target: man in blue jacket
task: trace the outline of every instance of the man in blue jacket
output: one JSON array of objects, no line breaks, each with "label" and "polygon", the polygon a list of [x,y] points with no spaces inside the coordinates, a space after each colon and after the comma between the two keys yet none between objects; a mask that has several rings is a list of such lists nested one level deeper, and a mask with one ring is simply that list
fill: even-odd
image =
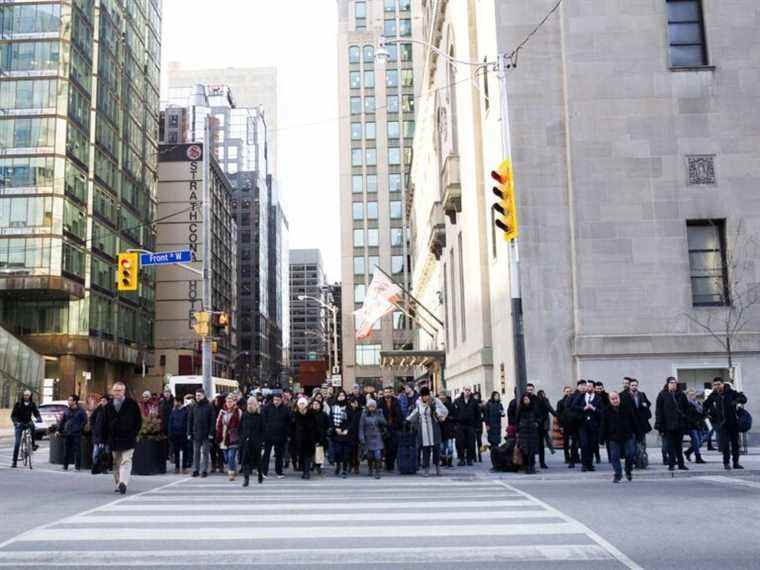
[{"label": "man in blue jacket", "polygon": [[72,394],[68,399],[68,407],[64,414],[61,422],[64,439],[64,451],[63,470],[68,470],[69,464],[73,462],[77,471],[81,468],[81,441],[82,431],[87,421],[86,413],[80,408],[78,395]]},{"label": "man in blue jacket", "polygon": [[582,471],[594,471],[593,456],[594,449],[598,439],[602,406],[602,401],[600,396],[595,393],[595,386],[593,382],[590,382],[585,385],[586,393],[577,393],[574,397],[571,406],[580,420],[578,425],[581,449],[581,453]]}]

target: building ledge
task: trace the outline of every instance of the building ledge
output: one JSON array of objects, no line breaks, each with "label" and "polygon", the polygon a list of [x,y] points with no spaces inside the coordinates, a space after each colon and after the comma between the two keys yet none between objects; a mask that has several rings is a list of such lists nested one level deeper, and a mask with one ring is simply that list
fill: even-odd
[{"label": "building ledge", "polygon": [[58,297],[71,300],[82,299],[85,294],[85,289],[83,284],[61,276],[54,276],[46,275],[42,276],[24,275],[23,272],[29,270],[23,270],[19,269],[18,274],[0,274],[0,294],[19,294],[24,291],[33,292],[37,292],[44,291],[47,297]]},{"label": "building ledge", "polygon": [[443,192],[443,198],[442,203],[444,212],[449,218],[451,223],[456,225],[456,214],[461,212],[461,186],[460,163],[459,156],[455,154],[449,154],[445,159],[442,170],[441,177]]},{"label": "building ledge", "polygon": [[428,225],[430,229],[428,244],[429,251],[433,254],[436,260],[440,260],[444,249],[446,245],[446,236],[445,225],[442,202],[435,202],[431,208]]}]

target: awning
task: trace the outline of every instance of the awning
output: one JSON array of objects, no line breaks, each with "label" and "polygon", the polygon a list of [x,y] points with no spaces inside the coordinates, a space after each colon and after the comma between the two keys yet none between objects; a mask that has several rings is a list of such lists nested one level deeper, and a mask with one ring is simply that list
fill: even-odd
[{"label": "awning", "polygon": [[429,367],[435,364],[440,365],[442,369],[445,364],[445,351],[425,351],[403,350],[397,350],[395,351],[381,351],[380,355],[382,368],[392,368]]}]

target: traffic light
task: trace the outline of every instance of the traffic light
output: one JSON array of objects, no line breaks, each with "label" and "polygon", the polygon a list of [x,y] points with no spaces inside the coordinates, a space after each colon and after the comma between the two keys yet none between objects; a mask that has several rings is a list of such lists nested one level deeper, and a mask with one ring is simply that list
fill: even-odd
[{"label": "traffic light", "polygon": [[193,313],[194,322],[192,326],[194,330],[199,336],[203,338],[209,336],[209,313],[204,311],[200,311]]},{"label": "traffic light", "polygon": [[118,291],[136,291],[138,288],[138,253],[119,253],[117,263],[118,263],[117,272],[117,287]]},{"label": "traffic light", "polygon": [[500,215],[494,222],[496,226],[504,232],[504,240],[509,241],[514,240],[518,235],[519,231],[512,165],[510,159],[506,159],[501,163],[497,169],[491,172],[491,176],[498,183],[493,188],[493,192],[500,200],[493,205],[493,209],[497,211]]},{"label": "traffic light", "polygon": [[218,336],[223,333],[224,334],[229,334],[229,329],[230,321],[229,314],[225,312],[214,313],[214,336]]}]

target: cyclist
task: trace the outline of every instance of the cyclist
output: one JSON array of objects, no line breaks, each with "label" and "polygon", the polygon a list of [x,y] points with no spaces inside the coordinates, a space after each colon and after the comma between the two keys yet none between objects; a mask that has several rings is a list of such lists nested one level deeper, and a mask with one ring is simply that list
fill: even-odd
[{"label": "cyclist", "polygon": [[23,432],[27,427],[30,431],[34,451],[38,448],[34,440],[35,432],[32,416],[41,422],[41,416],[36,405],[33,401],[31,390],[23,390],[22,399],[15,403],[12,411],[11,418],[14,425],[15,439],[12,462],[11,467],[16,468],[20,445]]}]

